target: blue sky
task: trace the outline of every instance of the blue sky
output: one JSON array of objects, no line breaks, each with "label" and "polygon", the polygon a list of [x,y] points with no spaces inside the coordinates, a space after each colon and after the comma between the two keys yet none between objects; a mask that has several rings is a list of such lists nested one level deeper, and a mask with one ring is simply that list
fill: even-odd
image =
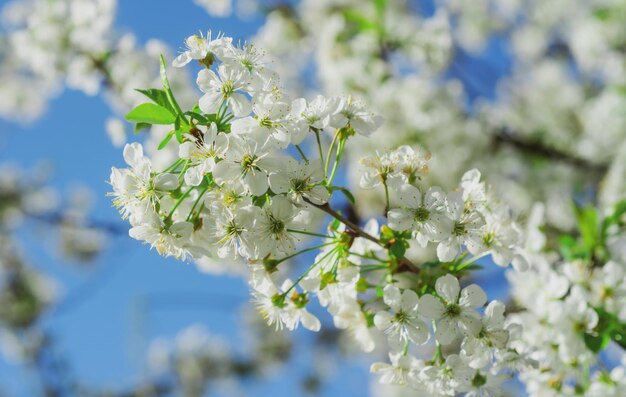
[{"label": "blue sky", "polygon": [[[47,230],[36,233],[22,233],[25,251],[33,265],[57,279],[64,287],[61,297],[69,299],[59,309],[48,314],[43,321],[43,328],[55,336],[58,352],[69,361],[70,373],[87,385],[97,387],[125,387],[140,379],[146,374],[145,355],[148,344],[156,336],[174,336],[181,328],[194,323],[202,323],[213,333],[227,338],[234,345],[241,344],[243,335],[238,313],[241,305],[248,302],[248,290],[243,280],[231,277],[215,277],[198,272],[193,265],[164,259],[155,252],[126,236],[111,237],[107,250],[89,267],[68,263],[55,252],[53,238]],[[122,222],[106,195],[110,166],[123,166],[121,150],[112,146],[104,130],[105,120],[112,114],[102,97],[88,97],[76,91],[67,90],[53,101],[44,117],[31,125],[21,126],[0,121],[0,160],[14,162],[27,169],[46,161],[53,169],[51,184],[64,193],[74,186],[82,185],[94,190],[97,200],[93,215],[96,219]],[[123,31],[133,31],[141,42],[154,38],[162,40],[174,49],[180,48],[184,38],[201,30],[222,31],[236,39],[245,39],[257,30],[262,20],[213,19],[190,1],[145,0],[119,1],[117,27]],[[281,389],[299,395],[295,376],[308,369],[307,341],[312,336],[303,330],[294,336],[305,346],[283,376],[249,385],[248,396],[263,396]],[[0,386],[16,396],[38,395],[36,378],[32,372],[18,370],[0,361]],[[337,375],[344,380],[327,391],[330,396],[339,391],[357,395],[367,395],[367,365],[359,364],[343,368]]]}]

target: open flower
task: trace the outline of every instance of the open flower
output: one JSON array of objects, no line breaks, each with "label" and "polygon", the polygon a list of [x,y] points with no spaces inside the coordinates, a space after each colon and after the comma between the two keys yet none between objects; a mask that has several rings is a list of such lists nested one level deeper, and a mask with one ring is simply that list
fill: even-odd
[{"label": "open flower", "polygon": [[446,206],[446,195],[442,190],[436,187],[431,188],[423,195],[416,186],[408,185],[403,185],[399,192],[399,199],[404,207],[393,209],[388,212],[389,227],[398,231],[411,230],[419,244],[424,248],[429,241],[441,241],[451,232],[451,221],[447,215]]},{"label": "open flower", "polygon": [[426,317],[436,320],[436,326],[435,337],[441,344],[446,345],[451,343],[461,331],[470,335],[477,335],[481,329],[481,321],[475,309],[483,306],[487,299],[483,290],[477,285],[473,284],[461,290],[458,280],[453,276],[448,274],[437,279],[435,286],[439,298],[429,294],[423,295],[419,301],[419,312]]},{"label": "open flower", "polygon": [[390,284],[385,287],[383,296],[384,302],[396,313],[392,314],[386,311],[379,311],[374,318],[374,323],[378,329],[385,333],[392,349],[396,351],[402,351],[409,341],[419,345],[426,343],[430,336],[427,326],[419,317],[418,306],[418,296],[414,291],[407,289],[402,292],[395,286]]},{"label": "open flower", "polygon": [[195,35],[189,36],[185,41],[186,50],[176,57],[172,63],[173,67],[183,67],[193,60],[204,60],[208,55],[213,54],[220,56],[231,46],[232,39],[218,35],[213,41],[211,35],[211,31],[209,30],[206,38],[201,36]]},{"label": "open flower", "polygon": [[212,123],[209,128],[198,126],[198,128],[205,131],[201,138],[197,139],[195,137],[190,141],[186,141],[181,144],[179,148],[179,157],[186,160],[189,160],[191,164],[188,168],[184,176],[185,182],[191,186],[199,186],[206,173],[211,173],[216,163],[216,159],[224,157],[228,147],[228,140],[225,134],[218,133],[216,124]]},{"label": "open flower", "polygon": [[481,330],[475,335],[469,335],[463,340],[462,347],[463,354],[469,358],[468,363],[472,368],[482,368],[489,364],[493,352],[491,348],[501,349],[505,348],[509,338],[509,332],[504,329],[504,313],[505,307],[503,303],[498,301],[493,301],[486,307],[484,316],[481,319]]},{"label": "open flower", "polygon": [[324,175],[319,161],[314,161],[307,163],[302,163],[290,158],[283,163],[283,167],[269,175],[269,183],[270,187],[274,193],[285,194],[290,194],[292,198],[295,202],[302,202],[304,198],[309,200],[315,204],[323,204],[327,202],[330,196],[327,188],[321,184],[324,178]]},{"label": "open flower", "polygon": [[257,220],[255,226],[255,243],[259,257],[263,257],[269,254],[278,257],[292,254],[296,250],[295,243],[298,238],[289,230],[293,227],[294,219],[297,214],[291,201],[284,197],[275,195],[272,199],[270,204],[265,206],[260,217]]},{"label": "open flower", "polygon": [[200,99],[198,105],[203,112],[209,114],[215,114],[225,101],[231,108],[235,116],[240,117],[247,116],[251,111],[251,106],[250,101],[247,96],[239,91],[246,91],[249,85],[249,77],[242,71],[229,68],[222,64],[218,67],[218,74],[209,69],[204,69],[198,73],[197,84],[201,91],[205,93]]},{"label": "open flower", "polygon": [[277,167],[275,159],[271,156],[268,147],[253,140],[245,140],[241,138],[233,137],[230,141],[229,149],[225,154],[224,159],[216,164],[213,169],[213,177],[218,184],[222,184],[236,180],[240,180],[245,187],[252,195],[259,196],[265,194],[269,186],[268,179],[268,173],[272,171]]}]

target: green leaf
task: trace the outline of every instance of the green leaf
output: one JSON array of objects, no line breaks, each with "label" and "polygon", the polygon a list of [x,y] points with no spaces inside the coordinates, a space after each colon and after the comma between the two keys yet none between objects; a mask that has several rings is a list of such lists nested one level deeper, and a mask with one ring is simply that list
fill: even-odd
[{"label": "green leaf", "polygon": [[330,186],[331,191],[339,191],[344,194],[350,203],[354,205],[355,203],[355,199],[352,193],[347,189],[341,186]]},{"label": "green leaf", "polygon": [[379,18],[381,18],[384,14],[387,4],[387,0],[374,0],[374,4],[376,12]]},{"label": "green leaf", "polygon": [[379,286],[377,286],[375,292],[376,290],[376,296],[379,298],[383,298],[384,294],[383,288]]},{"label": "green leaf", "polygon": [[150,99],[155,103],[169,110],[171,114],[176,114],[176,110],[172,106],[169,100],[165,91],[160,89],[148,89],[144,90],[140,89],[136,89],[137,92],[139,92],[145,96]]},{"label": "green leaf", "polygon": [[592,352],[597,353],[601,351],[608,346],[611,339],[607,334],[593,335],[586,332],[583,337],[585,345],[589,348]]},{"label": "green leaf", "polygon": [[136,123],[134,129],[134,133],[137,134],[143,130],[148,129],[152,126],[152,125],[153,124],[140,122],[141,123]]},{"label": "green leaf", "polygon": [[176,118],[169,110],[159,105],[149,103],[145,103],[138,106],[132,110],[125,116],[128,121],[139,123],[145,123],[161,125],[166,125],[173,124]]},{"label": "green leaf", "polygon": [[614,205],[612,214],[608,216],[603,220],[602,225],[602,237],[603,241],[605,241],[613,226],[624,226],[624,220],[622,219],[626,213],[626,200],[623,200]]},{"label": "green leaf", "polygon": [[626,324],[621,323],[619,319],[616,315],[601,308],[594,308],[594,309],[598,315],[599,320],[593,334],[585,334],[584,337],[585,343],[589,349],[595,352],[599,352],[605,348],[611,340],[612,340],[626,350]]},{"label": "green leaf", "polygon": [[585,258],[585,250],[580,248],[576,240],[573,236],[569,235],[563,235],[559,237],[559,246],[561,255],[567,260],[571,260]]},{"label": "green leaf", "polygon": [[581,235],[586,246],[588,248],[592,249],[597,244],[598,240],[598,221],[597,212],[595,208],[588,207],[581,210],[579,218],[579,224]]},{"label": "green leaf", "polygon": [[180,107],[175,99],[170,86],[169,81],[167,77],[166,70],[166,64],[165,59],[162,54],[160,57],[160,74],[164,91],[168,100],[168,101],[175,112],[175,114],[180,115],[183,113]]},{"label": "green leaf", "polygon": [[201,124],[206,125],[210,124],[210,120],[202,115],[192,111],[189,111],[184,113],[184,115],[188,116],[196,121]]},{"label": "green leaf", "polygon": [[611,18],[612,12],[610,8],[597,8],[597,9],[593,11],[593,17],[601,21],[606,21]]},{"label": "green leaf", "polygon": [[390,251],[395,257],[399,259],[404,257],[406,250],[407,246],[405,241],[400,239],[398,239],[394,241],[394,242],[390,247]]},{"label": "green leaf", "polygon": [[377,24],[373,21],[368,18],[360,12],[354,9],[346,9],[343,13],[344,17],[346,21],[353,24],[357,26],[357,28],[361,31],[373,30],[377,30]]},{"label": "green leaf", "polygon": [[164,148],[169,142],[174,134],[174,131],[170,131],[167,135],[160,143],[158,147],[158,150],[160,150]]}]

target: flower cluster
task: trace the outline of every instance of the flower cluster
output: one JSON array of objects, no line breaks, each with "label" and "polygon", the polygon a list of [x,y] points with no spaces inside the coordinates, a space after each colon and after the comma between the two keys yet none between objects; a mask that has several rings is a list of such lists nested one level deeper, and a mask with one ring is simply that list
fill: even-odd
[{"label": "flower cluster", "polygon": [[[622,392],[625,383],[623,363],[609,370],[616,363],[606,362],[597,353],[606,348],[612,339],[623,348],[626,317],[624,306],[626,302],[626,267],[622,253],[613,249],[615,245],[609,244],[607,250],[591,247],[595,252],[592,256],[572,238],[562,238],[562,249],[566,258],[555,262],[540,254],[546,241],[545,236],[536,229],[527,245],[536,247],[531,255],[533,267],[523,275],[512,273],[508,275],[514,300],[526,310],[512,316],[511,321],[522,326],[524,330],[516,344],[517,348],[526,352],[538,365],[521,370],[520,377],[533,394],[556,396],[573,395],[579,390],[590,396],[617,396]],[[609,233],[608,241],[624,241],[624,223],[623,216],[625,209],[623,205],[617,207],[600,222],[598,240],[603,240],[602,233]],[[531,228],[538,229],[543,222],[543,207],[537,207]],[[595,225],[595,220],[586,218],[587,226]]]},{"label": "flower cluster", "polygon": [[[335,191],[354,201],[350,189],[334,184],[345,149],[357,134],[367,138],[382,124],[382,117],[370,113],[363,102],[350,96],[290,99],[279,87],[278,78],[254,44],[235,46],[229,37],[206,35],[187,38],[185,51],[172,62],[177,68],[195,61],[201,66],[196,82],[203,95],[191,110],[183,110],[174,97],[162,59],[162,89],[141,90],[153,102],[139,105],[126,116],[130,122],[171,126],[159,147],[179,154],[171,164],[159,170],[137,142],[124,148],[125,169],[112,168],[111,181],[115,205],[131,224],[130,237],[146,242],[164,256],[202,261],[220,258],[227,262],[246,261],[253,301],[268,323],[278,328],[320,330],[322,323],[307,306],[314,296],[330,314],[336,327],[348,331],[361,350],[373,351],[377,335],[386,335],[393,364],[375,364],[371,370],[384,373],[382,382],[401,384],[446,395],[496,387],[515,350],[509,348],[509,332],[504,322],[504,305],[496,300],[483,309],[488,299],[482,289],[474,284],[461,289],[458,278],[475,268],[477,259],[490,254],[499,265],[524,264],[522,248],[517,246],[519,231],[509,211],[496,200],[475,169],[465,174],[454,192],[426,185],[422,179],[429,171],[430,153],[407,145],[390,152],[364,158],[361,182],[364,188],[384,187],[387,205],[386,226],[373,219],[362,227],[329,205]],[[425,252],[436,246],[437,258],[430,267],[412,262],[411,249]],[[411,354],[431,341],[437,348],[431,361],[419,361]],[[318,250],[307,269],[293,281],[294,262]],[[325,214],[334,218],[325,230],[319,232],[318,219]],[[317,245],[307,246],[313,238],[321,240]]]}]

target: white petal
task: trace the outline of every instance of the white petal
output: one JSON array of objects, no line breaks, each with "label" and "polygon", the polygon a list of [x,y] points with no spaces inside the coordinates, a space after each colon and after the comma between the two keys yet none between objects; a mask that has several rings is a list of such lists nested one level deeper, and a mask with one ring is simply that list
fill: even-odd
[{"label": "white petal", "polygon": [[461,296],[459,302],[460,305],[465,307],[476,308],[482,307],[487,301],[487,297],[484,291],[476,284],[473,284],[468,286],[461,291]]},{"label": "white petal", "polygon": [[288,192],[291,186],[290,181],[289,175],[285,172],[275,172],[269,175],[269,185],[271,189],[274,193],[284,193]]},{"label": "white petal", "polygon": [[196,186],[200,185],[204,177],[204,167],[199,166],[189,168],[185,173],[184,179],[187,184],[191,186]]},{"label": "white petal", "polygon": [[447,345],[454,341],[457,336],[458,332],[458,327],[456,319],[445,317],[436,322],[436,329],[435,336],[437,340],[443,345]]},{"label": "white petal", "polygon": [[388,226],[392,229],[398,231],[404,231],[410,229],[413,225],[413,220],[410,213],[408,211],[401,209],[393,209],[388,212]]},{"label": "white petal", "polygon": [[424,344],[430,339],[430,334],[427,327],[425,323],[419,320],[412,320],[407,326],[408,335],[410,340],[414,343],[420,345]]},{"label": "white petal", "polygon": [[402,312],[409,313],[413,313],[416,309],[418,305],[418,301],[419,299],[416,293],[413,290],[407,289],[402,293],[401,306]]},{"label": "white petal", "polygon": [[460,320],[463,326],[465,333],[469,334],[474,336],[478,334],[482,328],[482,324],[479,318],[477,313],[465,310],[461,313]]},{"label": "white petal", "polygon": [[173,60],[172,65],[173,67],[177,67],[179,68],[184,66],[188,64],[192,59],[189,53],[186,51],[178,56]]},{"label": "white petal", "polygon": [[405,205],[410,208],[417,208],[421,206],[422,202],[422,197],[421,193],[418,188],[412,185],[407,184],[402,186],[399,193],[399,198],[401,202]]},{"label": "white petal", "polygon": [[390,327],[393,316],[388,312],[384,311],[381,311],[376,313],[374,317],[374,323],[377,329],[384,331],[388,329]]},{"label": "white petal", "polygon": [[383,299],[385,303],[395,311],[400,311],[402,298],[400,291],[396,285],[388,284],[384,289]]},{"label": "white petal", "polygon": [[315,204],[321,205],[325,203],[329,200],[330,195],[327,188],[319,185],[312,188],[306,195],[311,201]]},{"label": "white petal", "polygon": [[441,301],[430,294],[422,295],[419,300],[418,309],[419,313],[428,318],[433,319],[438,319],[442,317],[444,313],[445,308]]},{"label": "white petal", "polygon": [[437,247],[437,255],[439,260],[443,262],[450,262],[456,257],[459,252],[460,248],[458,243],[449,241],[442,241]]},{"label": "white petal", "polygon": [[247,97],[242,94],[235,93],[230,96],[229,103],[233,111],[233,114],[237,117],[244,117],[249,115],[252,110],[251,104]]},{"label": "white petal", "polygon": [[209,114],[215,114],[219,107],[222,99],[222,95],[218,92],[214,91],[210,91],[203,95],[200,99],[198,105],[202,112]]},{"label": "white petal", "polygon": [[435,286],[435,288],[438,294],[449,303],[456,303],[459,296],[460,286],[457,278],[449,274],[447,274],[437,279]]},{"label": "white petal", "polygon": [[313,315],[307,311],[303,309],[301,315],[301,322],[302,324],[305,328],[314,332],[318,332],[321,328],[321,324],[319,320]]},{"label": "white petal", "polygon": [[154,181],[154,185],[156,189],[164,191],[168,191],[175,190],[179,185],[179,181],[177,176],[173,174],[160,174],[155,177]]}]

